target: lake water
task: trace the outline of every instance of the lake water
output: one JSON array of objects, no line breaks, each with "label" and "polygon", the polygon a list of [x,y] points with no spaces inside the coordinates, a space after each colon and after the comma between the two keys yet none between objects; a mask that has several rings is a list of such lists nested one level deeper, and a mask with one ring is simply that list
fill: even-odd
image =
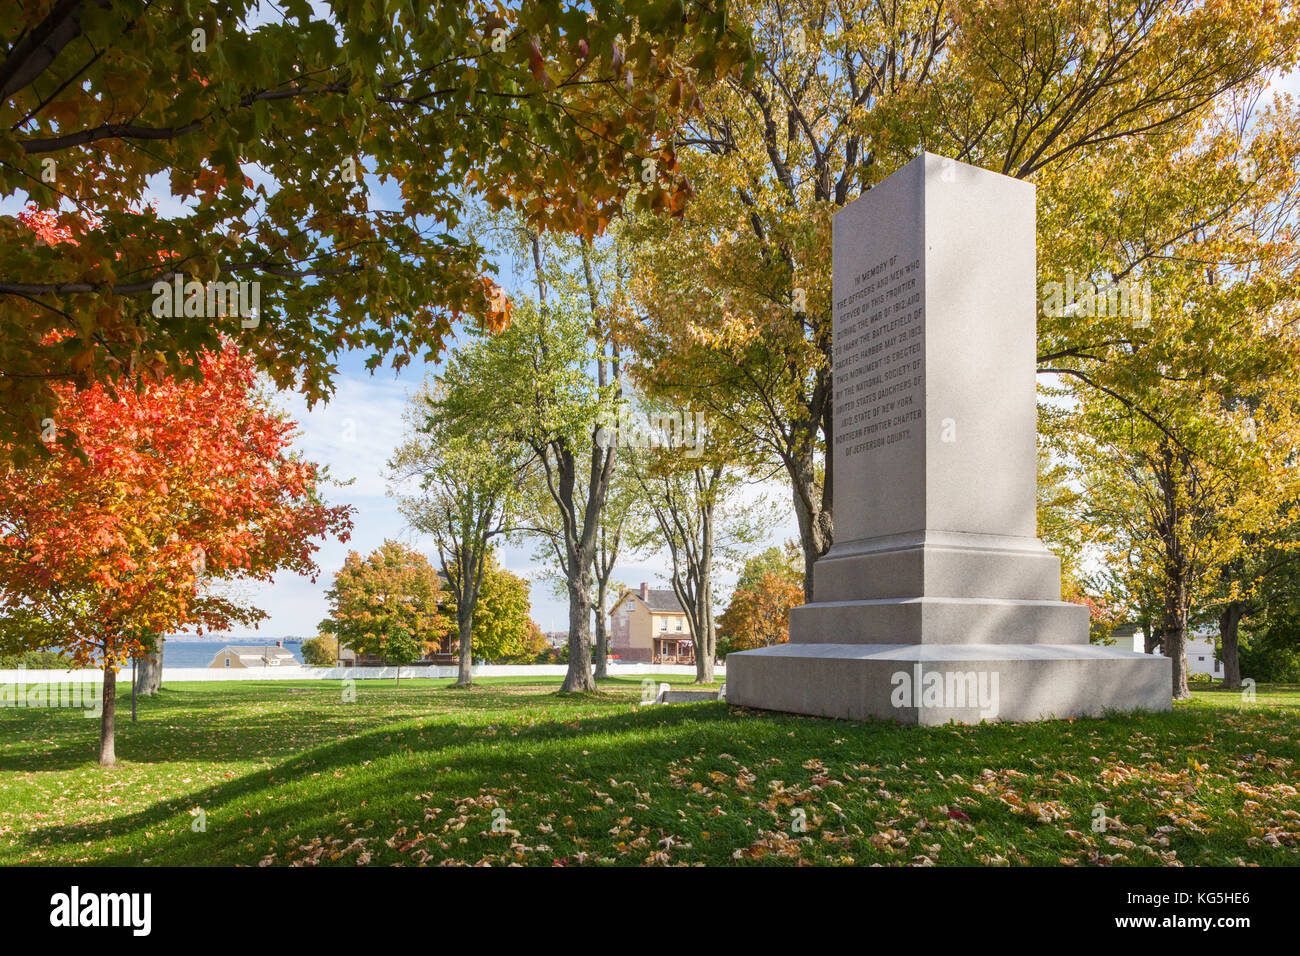
[{"label": "lake water", "polygon": [[[165,642],[164,667],[206,667],[210,665],[214,656],[227,645],[261,647],[267,641],[251,639],[228,641],[185,641],[173,639]],[[284,649],[293,653],[297,661],[301,663],[301,642],[285,642]]]}]

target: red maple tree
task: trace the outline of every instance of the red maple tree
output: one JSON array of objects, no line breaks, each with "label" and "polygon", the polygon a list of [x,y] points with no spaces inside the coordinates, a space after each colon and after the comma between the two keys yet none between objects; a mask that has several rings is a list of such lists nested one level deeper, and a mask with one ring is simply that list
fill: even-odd
[{"label": "red maple tree", "polygon": [[320,469],[288,451],[296,425],[273,409],[258,388],[253,363],[228,342],[220,352],[200,355],[196,380],[166,377],[115,393],[100,384],[83,389],[57,385],[58,405],[44,426],[49,456],[9,472],[0,486],[0,647],[10,650],[60,647],[81,664],[104,668],[100,763],[114,763],[114,693],[117,667],[152,650],[156,636],[183,629],[221,629],[264,619],[266,613],[225,597],[210,586],[214,580],[268,580],[280,569],[316,576],[316,539],[332,534],[345,541],[351,529],[351,506],[326,506],[319,495]]}]

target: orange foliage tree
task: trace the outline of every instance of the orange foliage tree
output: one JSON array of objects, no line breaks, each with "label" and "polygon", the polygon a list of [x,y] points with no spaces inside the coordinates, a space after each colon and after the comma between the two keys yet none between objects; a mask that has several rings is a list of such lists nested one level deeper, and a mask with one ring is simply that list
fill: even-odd
[{"label": "orange foliage tree", "polygon": [[210,586],[214,579],[270,580],[276,570],[316,575],[315,539],[332,534],[346,541],[351,527],[350,506],[326,506],[319,495],[320,470],[287,450],[296,425],[271,408],[257,388],[252,361],[227,343],[219,352],[200,354],[196,379],[163,377],[130,391],[57,385],[58,404],[43,428],[48,455],[8,474],[0,487],[0,650],[63,648],[81,665],[102,667],[105,679],[99,762],[114,763],[114,696],[117,669],[128,660],[150,653],[158,635],[191,627],[217,629],[257,623],[266,613],[226,597]]},{"label": "orange foliage tree", "polygon": [[451,629],[450,620],[439,611],[444,597],[441,580],[426,556],[413,548],[393,540],[386,540],[380,547],[364,558],[356,551],[350,552],[326,595],[330,602],[330,616],[321,623],[320,631],[357,653],[378,656],[397,668],[396,681],[400,682],[401,667],[416,662],[439,647]]},{"label": "orange foliage tree", "polygon": [[718,645],[722,653],[753,649],[789,642],[789,610],[804,603],[802,577],[798,570],[787,566],[766,570],[760,566],[755,566],[752,573],[743,573],[726,609],[717,621]]}]

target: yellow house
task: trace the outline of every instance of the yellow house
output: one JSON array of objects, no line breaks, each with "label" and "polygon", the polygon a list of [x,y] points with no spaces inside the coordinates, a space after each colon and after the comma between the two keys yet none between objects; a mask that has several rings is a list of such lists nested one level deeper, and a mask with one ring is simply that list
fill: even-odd
[{"label": "yellow house", "polygon": [[235,669],[246,669],[252,667],[277,666],[291,666],[299,663],[293,653],[283,648],[283,642],[279,641],[275,645],[253,646],[226,646],[217,653],[208,668]]},{"label": "yellow house", "polygon": [[689,621],[675,592],[670,589],[651,589],[643,582],[639,589],[624,592],[610,611],[610,653],[623,661],[690,664],[694,662],[694,640]]}]

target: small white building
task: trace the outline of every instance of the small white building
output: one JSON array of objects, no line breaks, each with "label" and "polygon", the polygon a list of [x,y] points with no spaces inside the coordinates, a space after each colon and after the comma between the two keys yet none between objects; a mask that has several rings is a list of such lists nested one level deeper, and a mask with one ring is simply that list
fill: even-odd
[{"label": "small white building", "polygon": [[[1216,633],[1188,633],[1186,643],[1187,669],[1189,674],[1206,674],[1216,678],[1223,678],[1224,674],[1222,662],[1217,656],[1216,647]],[[1145,651],[1145,635],[1139,628],[1132,636],[1132,650],[1141,653]]]},{"label": "small white building", "polygon": [[253,646],[237,646],[229,645],[221,649],[214,657],[208,668],[225,669],[244,669],[257,667],[297,665],[298,661],[292,652],[284,649],[281,641],[273,645]]}]

